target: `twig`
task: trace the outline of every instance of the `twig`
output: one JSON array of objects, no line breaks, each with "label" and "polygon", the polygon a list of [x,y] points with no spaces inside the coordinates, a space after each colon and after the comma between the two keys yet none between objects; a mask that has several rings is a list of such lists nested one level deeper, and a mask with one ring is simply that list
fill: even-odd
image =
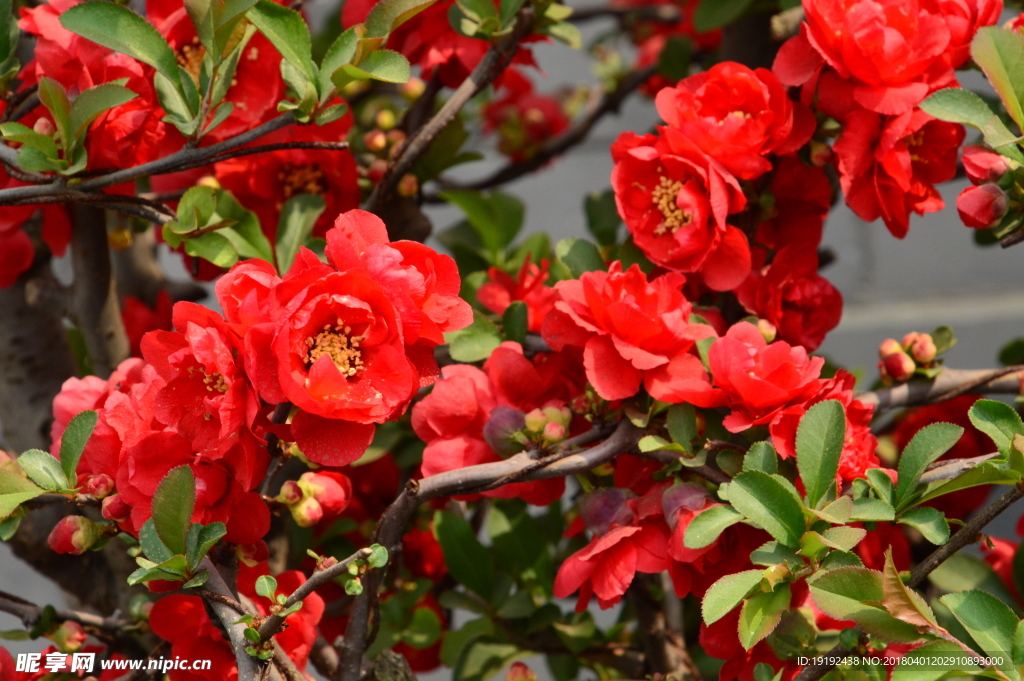
[{"label": "twig", "polygon": [[579,122],[563,134],[546,142],[538,153],[523,161],[509,164],[488,177],[466,185],[444,184],[445,188],[458,189],[481,190],[501,185],[538,169],[578,144],[584,141],[595,125],[608,113],[617,112],[625,99],[635,90],[657,72],[658,65],[651,65],[635,72],[625,79],[613,90],[604,94],[587,112]]},{"label": "twig", "polygon": [[240,615],[250,614],[244,605],[233,598],[205,588],[199,588],[194,591],[204,598],[218,602],[232,609]]},{"label": "twig", "polygon": [[[235,656],[239,681],[251,681],[262,676],[263,666],[245,651],[251,645],[245,638],[243,633],[247,626],[245,623],[234,624],[239,619],[233,607],[227,605],[219,600],[209,599],[209,604],[227,632]],[[208,571],[209,575],[204,592],[208,590],[228,599],[236,600],[217,568],[207,556],[200,564],[200,568]]]},{"label": "twig", "polygon": [[273,661],[274,665],[286,681],[308,681],[307,677],[298,669],[292,661],[281,649],[277,644],[275,644]]},{"label": "twig", "polygon": [[[913,569],[907,587],[914,588],[921,584],[932,571],[961,549],[978,540],[979,533],[985,526],[1013,504],[1024,497],[1024,493],[1018,485],[1004,494],[982,511],[973,517],[944,545],[935,551]],[[835,663],[805,666],[792,681],[818,681],[835,667]],[[841,659],[852,652],[840,643],[823,656],[829,659]]]},{"label": "twig", "polygon": [[678,22],[681,18],[681,11],[676,5],[668,4],[656,4],[654,5],[616,5],[575,9],[567,21],[574,23],[582,23],[596,19],[609,17],[621,19],[623,18],[651,20],[668,23]]},{"label": "twig", "polygon": [[[106,618],[84,612],[72,610],[56,610],[56,619],[63,621],[73,621],[84,626],[92,627],[118,634],[124,627],[129,626],[131,622],[115,617]],[[43,612],[43,608],[17,596],[0,591],[0,611],[6,612],[19,618],[26,628],[30,628],[38,622]]]},{"label": "twig", "polygon": [[98,508],[102,505],[100,500],[88,495],[78,494],[71,498],[57,494],[44,494],[24,502],[21,505],[26,508],[33,509],[60,503],[72,503],[77,505]]},{"label": "twig", "polygon": [[437,135],[453,120],[464,105],[494,80],[511,61],[518,50],[520,40],[531,32],[533,24],[533,10],[528,6],[518,12],[515,26],[511,33],[504,37],[498,45],[492,46],[470,74],[455,91],[450,98],[433,117],[404,143],[385,173],[364,204],[367,209],[372,211],[378,208],[393,192],[401,178],[408,172],[419,157],[426,152]]},{"label": "twig", "polygon": [[888,409],[935,403],[970,392],[1019,394],[1021,389],[1020,374],[1024,366],[1013,366],[995,370],[964,370],[944,369],[935,379],[917,380],[857,395],[855,398],[866,404],[874,404],[878,411]]},{"label": "twig", "polygon": [[[373,551],[368,548],[363,548],[347,558],[326,569],[316,572],[289,596],[281,608],[286,609],[303,600],[319,587],[347,571],[347,566],[356,560],[368,558]],[[281,630],[285,618],[273,613],[263,623],[259,628],[261,640],[266,641]]]}]

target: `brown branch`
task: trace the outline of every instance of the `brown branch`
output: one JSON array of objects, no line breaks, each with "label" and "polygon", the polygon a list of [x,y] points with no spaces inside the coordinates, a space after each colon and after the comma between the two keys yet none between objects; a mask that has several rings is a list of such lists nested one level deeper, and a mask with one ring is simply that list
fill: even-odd
[{"label": "brown branch", "polygon": [[[253,681],[261,677],[264,667],[257,659],[249,655],[245,650],[251,645],[245,638],[243,632],[248,627],[245,623],[234,624],[239,619],[234,607],[226,604],[219,599],[208,598],[208,603],[221,622],[228,635],[236,661],[239,681]],[[200,564],[200,568],[210,573],[203,592],[209,591],[215,593],[224,598],[237,602],[235,596],[228,587],[217,568],[207,556]]]},{"label": "brown branch", "polygon": [[[120,633],[123,628],[132,624],[133,622],[114,617],[106,618],[89,613],[73,610],[56,610],[55,617],[61,621],[72,621],[82,625],[115,633]],[[0,611],[6,612],[19,618],[27,629],[33,628],[43,614],[43,608],[17,596],[0,591]]]},{"label": "brown branch", "polygon": [[279,646],[275,644],[273,662],[278,671],[286,681],[308,681],[307,677],[299,670],[288,656],[283,652]]},{"label": "brown branch", "polygon": [[496,45],[492,46],[470,74],[435,115],[405,142],[389,165],[382,179],[373,190],[364,205],[368,210],[376,212],[397,186],[398,182],[412,167],[416,160],[426,152],[437,135],[451,122],[466,103],[487,86],[507,67],[518,50],[520,41],[531,32],[533,25],[533,10],[528,6],[518,12],[514,29]]},{"label": "brown branch", "polygon": [[1014,366],[995,370],[965,370],[945,369],[935,379],[915,380],[855,396],[863,403],[876,405],[876,411],[928,404],[950,399],[959,395],[971,392],[990,393],[1019,394],[1021,389],[1020,374],[1024,367]]},{"label": "brown branch", "polygon": [[87,507],[100,508],[101,504],[100,500],[88,495],[78,494],[71,498],[57,494],[44,494],[24,502],[20,505],[28,509],[33,509],[55,504],[69,503],[82,507]]},{"label": "brown branch", "polygon": [[567,20],[573,23],[582,23],[596,19],[605,18],[649,20],[667,23],[676,23],[683,17],[678,6],[670,4],[653,4],[651,5],[616,5],[575,9],[572,14]]},{"label": "brown branch", "polygon": [[[402,532],[420,504],[438,497],[455,495],[486,488],[500,479],[528,481],[561,477],[586,472],[611,460],[618,455],[632,450],[645,432],[623,419],[606,440],[588,449],[574,449],[601,436],[602,428],[598,426],[583,434],[562,443],[563,455],[539,468],[534,466],[540,453],[534,450],[518,454],[499,462],[474,465],[410,482],[381,518],[373,540],[391,551],[395,550],[400,542]],[[356,599],[350,615],[342,650],[342,661],[333,677],[342,681],[359,681],[367,637],[371,602],[377,598],[381,570],[370,570],[363,579],[363,591]]]},{"label": "brown branch", "polygon": [[541,168],[553,159],[563,154],[586,139],[593,127],[608,113],[617,113],[625,99],[658,71],[657,65],[651,65],[635,72],[620,82],[614,90],[607,92],[591,106],[583,117],[572,127],[564,133],[546,142],[538,153],[521,162],[510,163],[487,178],[464,185],[442,183],[446,189],[458,189],[481,190],[501,185]]},{"label": "brown branch", "polygon": [[[1019,486],[1015,486],[1004,494],[965,524],[947,543],[935,551],[913,569],[907,586],[913,588],[920,586],[931,572],[953,555],[968,545],[978,541],[981,530],[990,522],[1020,499],[1024,498],[1024,493]],[[835,664],[806,665],[792,681],[817,681],[834,669]],[[828,658],[840,659],[852,652],[840,643],[824,655]]]}]

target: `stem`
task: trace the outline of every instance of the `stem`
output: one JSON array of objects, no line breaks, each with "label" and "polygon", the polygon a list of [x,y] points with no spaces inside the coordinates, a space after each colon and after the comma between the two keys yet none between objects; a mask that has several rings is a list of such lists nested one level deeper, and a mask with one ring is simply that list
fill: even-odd
[{"label": "stem", "polygon": [[[208,598],[208,603],[221,622],[228,635],[236,661],[239,681],[252,681],[262,677],[263,667],[259,661],[246,652],[246,648],[251,645],[244,636],[243,631],[248,627],[245,623],[233,624],[239,619],[233,606],[229,606],[220,599]],[[200,564],[200,569],[206,569],[210,575],[202,592],[210,591],[225,599],[237,602],[217,568],[207,556]]]},{"label": "stem", "polygon": [[[126,626],[131,626],[131,622],[112,617],[106,618],[84,612],[72,610],[56,610],[56,619],[63,621],[73,621],[81,625],[118,633]],[[30,628],[37,623],[44,609],[17,596],[0,591],[0,611],[6,612],[19,618],[26,628]]]},{"label": "stem", "polygon": [[1019,394],[1021,390],[1020,374],[1024,366],[1013,366],[995,370],[965,370],[945,369],[934,379],[914,380],[887,388],[860,394],[855,398],[866,404],[876,405],[876,411],[888,409],[935,403],[970,392]]}]

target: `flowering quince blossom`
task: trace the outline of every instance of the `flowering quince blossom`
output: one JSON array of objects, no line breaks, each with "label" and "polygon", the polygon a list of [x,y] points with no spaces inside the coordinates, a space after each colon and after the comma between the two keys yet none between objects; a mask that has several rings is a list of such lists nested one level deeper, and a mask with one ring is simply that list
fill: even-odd
[{"label": "flowering quince blossom", "polygon": [[162,597],[154,604],[150,613],[150,623],[154,634],[171,644],[171,654],[187,660],[211,660],[210,671],[194,672],[190,670],[174,669],[167,671],[171,681],[203,681],[212,677],[232,681],[238,679],[238,672],[230,644],[208,615],[203,600],[198,596],[173,594]]},{"label": "flowering quince blossom", "polygon": [[483,111],[485,132],[496,132],[499,137],[499,150],[515,162],[527,160],[542,150],[545,142],[561,133],[569,127],[569,121],[559,101],[553,97],[535,92],[530,81],[524,77],[510,78],[517,71],[506,71],[504,82],[504,96],[488,102]]},{"label": "flowering quince blossom", "polygon": [[1000,183],[1017,164],[981,145],[971,145],[963,148],[962,163],[965,171],[973,186],[964,189],[958,197],[956,204],[960,218],[966,226],[978,229],[983,229],[996,226],[1007,213],[1009,206],[1009,198]]},{"label": "flowering quince blossom", "polygon": [[543,259],[539,264],[531,263],[529,255],[515,278],[495,267],[489,268],[487,274],[490,279],[477,290],[477,299],[485,307],[496,314],[502,315],[512,302],[520,300],[527,304],[528,316],[528,327],[531,332],[540,333],[543,321],[554,307],[558,295],[554,288],[545,284],[549,277],[549,262]]},{"label": "flowering quince blossom", "polygon": [[[585,383],[577,352],[541,353],[529,361],[518,343],[506,342],[494,351],[481,370],[468,365],[453,365],[442,369],[442,379],[434,387],[431,393],[413,408],[412,425],[417,435],[427,443],[420,472],[425,477],[475,464],[499,461],[523,449],[523,445],[511,440],[510,436],[526,427],[525,415],[532,410],[564,406],[583,392]],[[509,484],[482,494],[502,498],[521,498],[534,505],[547,505],[564,493],[564,480],[558,477],[545,480]]]},{"label": "flowering quince blossom", "polygon": [[708,379],[694,346],[694,342],[716,335],[711,326],[690,321],[691,306],[680,290],[686,278],[676,273],[668,273],[650,281],[636,264],[623,273],[620,261],[614,261],[608,271],[585,272],[579,279],[558,282],[555,287],[561,297],[544,322],[542,332],[545,341],[557,351],[569,346],[582,347],[587,379],[602,398],[609,400],[623,399],[636,394],[642,383],[655,399],[671,402],[689,401],[703,406],[701,389]]}]

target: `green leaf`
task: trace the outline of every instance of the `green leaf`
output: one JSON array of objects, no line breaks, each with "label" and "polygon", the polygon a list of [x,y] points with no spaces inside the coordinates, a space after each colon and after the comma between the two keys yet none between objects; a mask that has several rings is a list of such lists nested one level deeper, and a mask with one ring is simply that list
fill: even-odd
[{"label": "green leaf", "polygon": [[312,234],[313,228],[326,206],[325,200],[320,196],[312,194],[299,194],[287,200],[281,210],[277,232],[276,255],[278,270],[282,275],[289,270],[301,246],[305,245]]},{"label": "green leaf", "polygon": [[568,238],[558,241],[555,251],[557,259],[566,266],[574,278],[579,278],[582,274],[592,271],[603,271],[608,268],[597,246],[593,243],[584,239],[576,238]]},{"label": "green leaf", "polygon": [[389,556],[388,551],[384,546],[377,544],[373,544],[371,547],[371,553],[366,562],[373,568],[381,568],[388,563]]},{"label": "green leaf", "polygon": [[1024,127],[1024,111],[1022,111],[1021,97],[1024,92],[1024,86],[1018,77],[1024,70],[1024,37],[1017,30],[994,27],[979,28],[971,44],[971,56],[981,68],[1002,100],[1010,116],[1020,127]]},{"label": "green leaf", "polygon": [[339,88],[343,87],[353,80],[369,79],[392,83],[404,83],[408,81],[411,75],[411,67],[407,59],[400,53],[385,49],[378,49],[368,55],[359,65],[345,64],[339,67],[331,76],[332,83]]},{"label": "green leaf", "polygon": [[382,0],[373,6],[366,18],[365,25],[368,37],[384,37],[404,23],[432,5],[435,0]]},{"label": "green leaf", "polygon": [[411,647],[418,650],[423,650],[435,644],[440,638],[442,630],[441,623],[436,613],[428,607],[421,607],[414,610],[410,622],[401,635],[402,640]]},{"label": "green leaf", "polygon": [[701,604],[702,616],[705,624],[710,625],[722,618],[743,601],[760,583],[764,574],[764,570],[747,570],[741,572],[725,576],[716,581],[707,591]]},{"label": "green leaf", "polygon": [[793,547],[799,546],[799,541],[805,530],[802,506],[792,490],[787,488],[779,479],[761,471],[746,471],[735,477],[729,487],[729,501],[735,508],[762,528],[783,544]]},{"label": "green leaf", "polygon": [[724,505],[709,508],[696,515],[686,528],[684,536],[684,547],[692,549],[697,549],[705,547],[715,542],[725,529],[743,520],[743,515],[730,506]]},{"label": "green leaf", "polygon": [[597,628],[592,615],[588,612],[575,613],[569,617],[567,621],[560,621],[552,624],[559,638],[570,652],[577,654],[587,649],[592,643],[597,632]]},{"label": "green leaf", "polygon": [[961,647],[951,641],[935,640],[924,644],[905,653],[891,673],[890,681],[937,681],[945,677],[951,672],[962,672],[969,676],[982,670],[973,664],[953,664],[957,662],[967,663],[969,657]]},{"label": "green leaf", "polygon": [[111,2],[96,1],[81,3],[70,8],[59,16],[59,21],[65,29],[105,47],[132,57],[154,68],[176,87],[181,87],[177,60],[173,51],[156,29],[143,18],[125,7]]},{"label": "green leaf", "polygon": [[673,441],[680,445],[687,454],[693,455],[693,442],[698,436],[696,413],[693,406],[689,404],[671,405],[667,411],[667,429]]},{"label": "green leaf", "polygon": [[697,32],[707,32],[724,26],[733,22],[742,16],[753,0],[701,0],[694,14],[694,26]]},{"label": "green leaf", "polygon": [[186,550],[185,539],[190,526],[195,503],[195,482],[193,474],[188,465],[181,465],[169,471],[158,486],[152,502],[152,515],[157,535],[169,549],[177,555],[184,555]]},{"label": "green leaf", "polygon": [[98,416],[97,412],[92,410],[82,411],[71,419],[61,437],[60,456],[60,463],[67,480],[72,484],[75,479],[75,472],[82,454],[94,430]]},{"label": "green leaf", "polygon": [[186,556],[189,566],[193,569],[199,564],[209,551],[220,539],[226,535],[226,526],[220,522],[215,522],[208,525],[204,525],[197,523],[192,524],[186,536]]},{"label": "green leaf", "polygon": [[258,577],[255,584],[256,593],[273,601],[278,588],[277,580],[273,576],[267,575],[263,575]]},{"label": "green leaf", "polygon": [[189,580],[182,584],[182,589],[193,588],[197,588],[203,586],[208,580],[210,576],[209,571],[204,569],[199,571]]},{"label": "green leaf", "polygon": [[20,156],[28,149],[32,148],[38,150],[45,158],[57,159],[59,154],[56,144],[51,137],[37,133],[23,124],[12,122],[0,123],[0,132],[5,140],[25,144],[18,156],[18,164],[25,167]]},{"label": "green leaf", "polygon": [[7,470],[0,469],[0,518],[8,516],[22,503],[45,493],[44,489],[23,477]]},{"label": "green leaf", "polygon": [[846,421],[845,410],[842,404],[835,400],[825,400],[814,405],[801,417],[796,436],[797,466],[805,487],[808,505],[817,508],[830,489],[834,489],[845,437]]},{"label": "green leaf", "polygon": [[591,192],[584,200],[584,209],[588,229],[601,246],[610,246],[616,244],[618,228],[622,221],[617,212],[615,197],[613,189],[608,189],[603,192]]},{"label": "green leaf", "polygon": [[916,627],[895,618],[882,608],[875,605],[884,599],[881,573],[861,567],[842,567],[822,573],[808,581],[811,595],[816,605],[825,613],[838,620],[854,620],[868,633],[888,642],[910,642],[918,639],[920,635]]},{"label": "green leaf", "polygon": [[749,650],[773,631],[780,621],[782,614],[788,610],[791,599],[791,592],[789,584],[782,584],[771,593],[758,592],[745,601],[742,607],[739,620],[739,639],[745,650]]},{"label": "green leaf", "polygon": [[975,402],[968,413],[970,419],[973,425],[991,438],[1002,455],[1008,454],[1015,436],[1024,432],[1024,425],[1019,414],[1007,404],[992,400],[982,399]]},{"label": "green leaf", "polygon": [[46,490],[51,491],[65,490],[70,488],[70,483],[57,459],[48,453],[37,449],[30,449],[21,454],[17,459],[18,464],[31,480]]},{"label": "green leaf", "polygon": [[162,563],[171,559],[175,555],[163,542],[158,535],[155,526],[154,520],[151,518],[144,523],[140,530],[139,535],[139,542],[145,556],[149,560],[155,563]]},{"label": "green leaf", "polygon": [[457,630],[449,630],[444,633],[440,658],[445,665],[452,668],[457,666],[462,653],[470,648],[471,644],[478,639],[493,635],[493,624],[489,618],[479,618],[469,621]]},{"label": "green leaf", "polygon": [[[53,79],[44,76],[39,79],[38,88],[38,95],[40,100],[53,116],[57,131],[65,149],[71,149],[74,145],[74,139],[70,131],[70,117],[71,105],[63,86]],[[66,154],[66,158],[70,155]]]},{"label": "green leaf", "polygon": [[518,655],[522,654],[518,647],[513,644],[486,640],[480,640],[467,648],[459,658],[459,662],[454,671],[453,681],[484,681],[498,672]]},{"label": "green leaf", "polygon": [[995,666],[1013,679],[1020,679],[1012,659],[1014,636],[1020,620],[1007,605],[994,596],[979,590],[970,590],[945,595],[940,598],[940,602],[947,606],[954,616],[966,630],[987,656],[1001,658],[1003,663]]},{"label": "green leaf", "polygon": [[745,455],[743,461],[743,470],[758,470],[769,474],[773,474],[777,472],[778,464],[778,457],[775,449],[771,443],[766,441],[761,441],[753,443]]},{"label": "green leaf", "polygon": [[341,66],[350,63],[355,54],[357,38],[354,26],[341,33],[328,49],[321,62],[319,73],[319,84],[321,101],[325,101],[328,95],[333,88],[332,76]]},{"label": "green leaf", "polygon": [[754,565],[771,566],[779,564],[784,564],[801,567],[806,564],[797,554],[794,550],[775,541],[770,541],[751,552],[750,559]]},{"label": "green leaf", "polygon": [[466,520],[448,512],[439,511],[434,514],[434,533],[442,548],[446,563],[452,576],[459,582],[486,599],[490,599],[494,581],[494,567],[491,555],[477,538],[471,526]]},{"label": "green leaf", "polygon": [[849,519],[853,521],[893,521],[895,518],[895,512],[892,506],[886,502],[878,499],[863,498],[854,500],[852,513]]},{"label": "green leaf", "polygon": [[512,196],[498,192],[493,192],[486,195],[480,192],[467,190],[443,192],[438,195],[445,200],[454,204],[463,210],[470,224],[478,235],[485,249],[494,255],[502,252],[515,238],[522,226],[524,211],[523,203]]},{"label": "green leaf", "polygon": [[582,36],[578,27],[574,24],[564,21],[562,21],[551,25],[546,28],[546,32],[552,37],[574,49],[580,49],[582,45]]},{"label": "green leaf", "polygon": [[316,67],[312,60],[312,47],[309,29],[301,14],[296,11],[268,0],[259,0],[247,13],[247,17],[274,46],[286,61],[303,75],[307,81],[314,83],[318,82]]},{"label": "green leaf", "polygon": [[[973,92],[960,88],[947,88],[935,92],[920,104],[920,108],[937,119],[971,126],[982,132],[985,142],[994,148],[1003,147],[1014,143],[1016,136],[1010,131],[999,117],[980,96]],[[1008,147],[1007,151],[1013,150],[1018,160],[1022,160],[1020,152],[1013,147]],[[938,351],[938,343],[936,339],[937,355],[949,348]]]},{"label": "green leaf", "polygon": [[474,311],[474,323],[467,328],[445,334],[445,338],[449,344],[449,351],[452,358],[457,361],[467,363],[479,361],[488,358],[492,351],[500,345],[502,338],[498,329],[488,318],[478,311]]},{"label": "green leaf", "polygon": [[658,57],[658,73],[674,83],[688,77],[693,54],[691,42],[686,38],[680,37],[667,40]]},{"label": "green leaf", "polygon": [[528,330],[528,308],[524,301],[518,300],[512,302],[506,309],[502,316],[502,322],[504,335],[509,340],[515,341],[521,344],[525,343]]},{"label": "green leaf", "polygon": [[935,508],[926,506],[919,506],[904,513],[899,517],[898,522],[912,527],[920,532],[928,542],[938,545],[945,544],[951,534],[948,523],[942,512]]},{"label": "green leaf", "polygon": [[954,446],[963,434],[964,429],[951,423],[933,423],[919,430],[901,454],[898,467],[898,478],[895,490],[895,497],[898,508],[904,505],[916,488],[920,477],[928,467],[932,463]]},{"label": "green leaf", "polygon": [[848,522],[854,510],[854,503],[852,498],[848,496],[841,496],[820,510],[811,511],[814,515],[833,524],[843,525]]},{"label": "green leaf", "polygon": [[82,139],[85,135],[90,124],[97,118],[108,110],[128,102],[137,97],[136,93],[121,85],[110,83],[105,83],[85,90],[75,99],[71,107],[69,123],[69,130],[72,141]]},{"label": "green leaf", "polygon": [[140,558],[135,559],[142,566],[134,572],[127,578],[128,585],[132,585],[157,580],[166,580],[177,581],[186,579],[188,570],[184,555],[176,555],[159,564]]},{"label": "green leaf", "polygon": [[820,533],[825,544],[831,548],[846,552],[851,550],[866,536],[867,532],[865,529],[845,526],[840,526],[827,529]]}]

